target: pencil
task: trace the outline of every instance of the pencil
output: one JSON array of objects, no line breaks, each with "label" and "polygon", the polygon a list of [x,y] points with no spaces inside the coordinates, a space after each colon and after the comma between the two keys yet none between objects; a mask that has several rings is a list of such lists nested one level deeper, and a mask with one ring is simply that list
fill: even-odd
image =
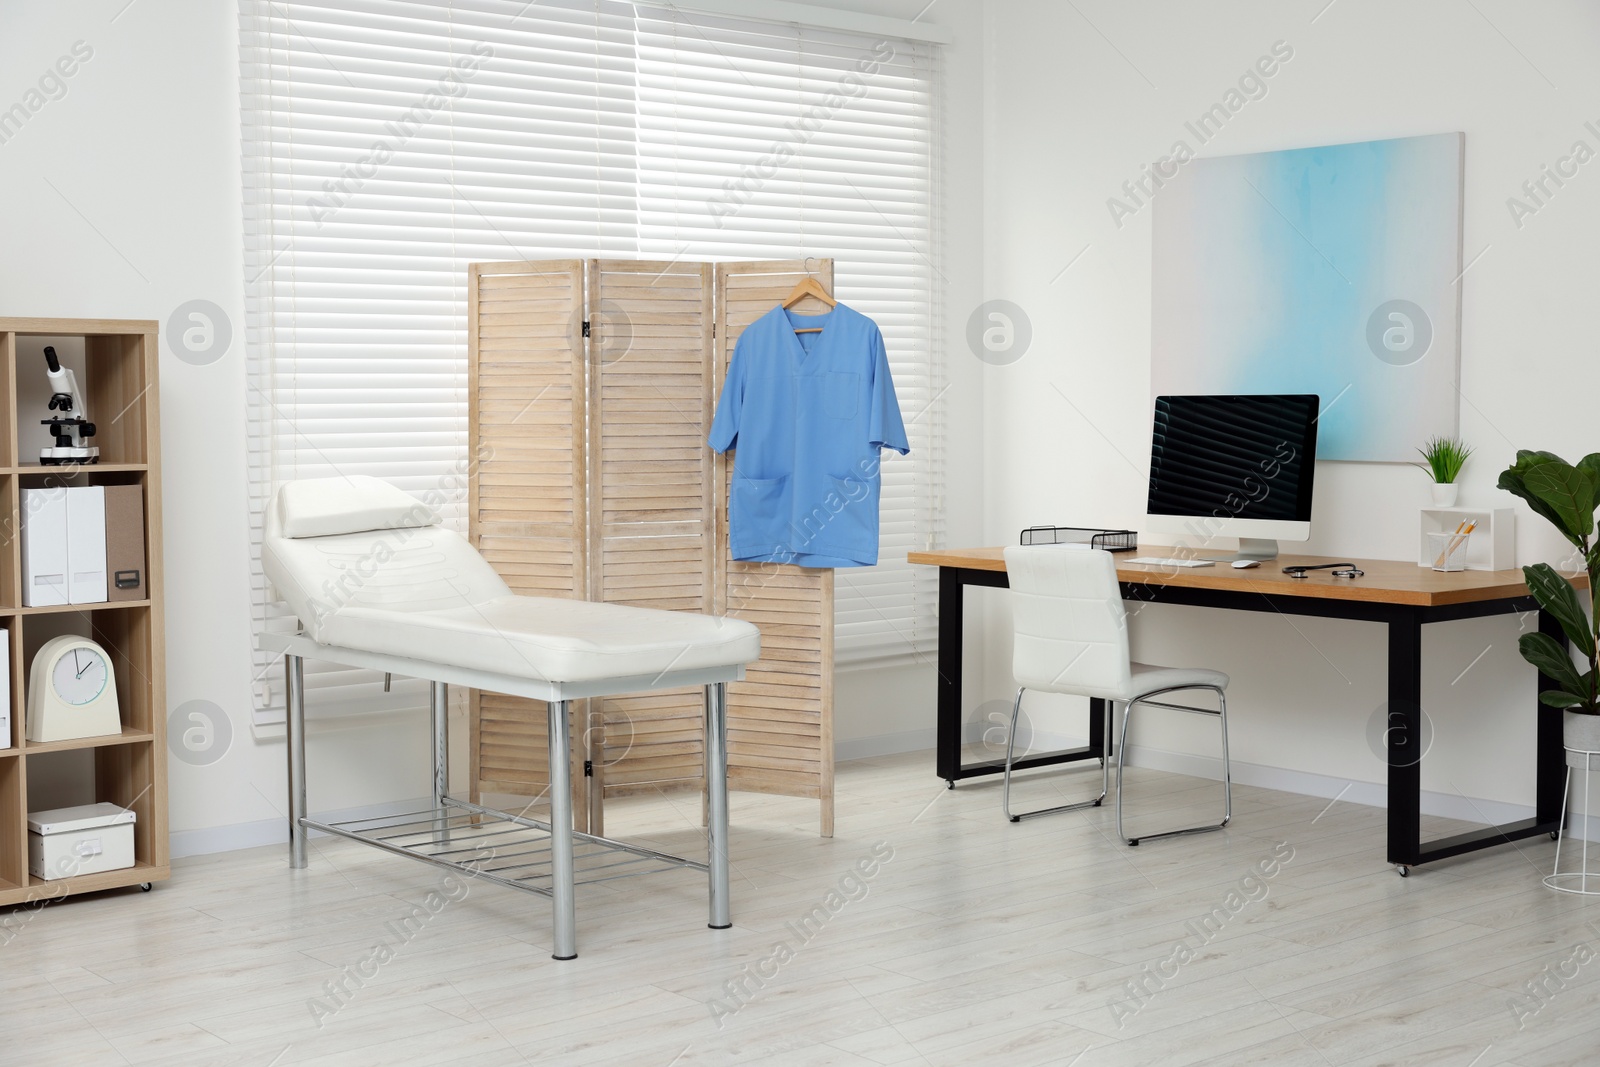
[{"label": "pencil", "polygon": [[1447,566],[1448,559],[1460,546],[1475,529],[1477,524],[1475,520],[1470,522],[1463,520],[1447,545],[1436,561],[1435,568],[1442,570]]}]

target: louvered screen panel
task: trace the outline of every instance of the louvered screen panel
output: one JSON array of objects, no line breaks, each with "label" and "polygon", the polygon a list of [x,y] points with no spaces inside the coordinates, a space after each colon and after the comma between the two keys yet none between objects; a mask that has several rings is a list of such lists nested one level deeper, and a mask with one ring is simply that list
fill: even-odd
[{"label": "louvered screen panel", "polygon": [[[711,453],[705,439],[728,360],[742,328],[783,299],[804,271],[801,263],[710,264],[594,261],[587,263],[480,264],[473,267],[472,428],[481,455],[472,494],[473,540],[518,592],[736,615],[762,627],[763,657],[729,693],[729,768],[733,788],[821,799],[823,834],[832,835],[833,572],[773,564],[734,564],[728,557],[726,502],[731,463]],[[579,807],[589,832],[603,833],[602,796],[703,786],[703,694],[697,689],[613,697],[574,711],[574,751],[595,764]],[[482,693],[474,710],[474,791],[536,795],[545,786],[543,706]],[[813,273],[831,287],[832,262],[823,260]],[[580,308],[586,308],[592,334],[585,347]]]},{"label": "louvered screen panel", "polygon": [[[709,264],[599,260],[589,263],[590,371],[591,599],[658,609],[711,613],[714,609],[713,454],[706,445],[712,409],[712,269]],[[598,702],[605,731],[597,773],[605,796],[699,787],[703,784],[703,689],[697,688],[610,697]]]},{"label": "louvered screen panel", "polygon": [[[762,632],[762,658],[748,669],[746,680],[729,685],[729,775],[732,788],[820,799],[822,836],[833,833],[833,571],[785,564],[734,562],[729,547],[726,514],[733,464],[731,453],[717,460],[718,517],[719,611],[757,624]],[[805,265],[792,261],[717,264],[718,319],[715,394],[719,394],[741,330],[783,300],[804,274]],[[811,259],[812,273],[832,291],[833,261]],[[803,314],[827,309],[809,298],[795,308]]]},{"label": "louvered screen panel", "polygon": [[[469,270],[469,419],[476,454],[469,498],[470,540],[518,594],[584,599],[587,548],[584,458],[584,263],[574,260],[537,263],[475,264]],[[473,798],[487,792],[537,798],[548,786],[546,706],[541,702],[476,691],[471,700]],[[572,710],[575,810],[579,828],[587,824],[587,794],[582,774],[587,709],[577,701]]]}]

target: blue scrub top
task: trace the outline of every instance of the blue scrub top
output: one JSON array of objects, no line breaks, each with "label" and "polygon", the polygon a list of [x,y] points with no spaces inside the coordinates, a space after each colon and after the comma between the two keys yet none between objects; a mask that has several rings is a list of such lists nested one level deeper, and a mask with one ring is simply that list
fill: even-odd
[{"label": "blue scrub top", "polygon": [[[780,562],[815,568],[875,565],[879,554],[880,448],[910,452],[881,334],[875,322],[841,303],[822,316],[797,315],[777,306],[754,322],[740,335],[707,442],[717,453],[736,448],[729,512],[731,550],[735,560]],[[795,334],[795,326],[821,326],[822,333]]]}]

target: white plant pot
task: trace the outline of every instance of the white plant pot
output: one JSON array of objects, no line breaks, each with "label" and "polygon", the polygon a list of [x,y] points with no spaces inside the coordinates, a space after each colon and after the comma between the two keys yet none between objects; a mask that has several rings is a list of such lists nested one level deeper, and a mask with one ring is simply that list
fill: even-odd
[{"label": "white plant pot", "polygon": [[1431,485],[1432,500],[1434,507],[1446,508],[1455,506],[1458,498],[1459,485],[1455,483],[1440,483],[1436,482]]},{"label": "white plant pot", "polygon": [[1566,761],[1568,766],[1578,770],[1588,769],[1587,761],[1593,760],[1593,769],[1600,770],[1600,755],[1588,755],[1592,753],[1600,753],[1600,715],[1579,714],[1569,710],[1563,710],[1563,745],[1566,750]]}]

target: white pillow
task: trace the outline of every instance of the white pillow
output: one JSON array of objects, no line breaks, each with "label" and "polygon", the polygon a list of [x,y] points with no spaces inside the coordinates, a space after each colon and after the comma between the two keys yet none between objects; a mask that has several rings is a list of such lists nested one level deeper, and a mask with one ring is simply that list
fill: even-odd
[{"label": "white pillow", "polygon": [[439,524],[440,518],[431,508],[391,484],[370,476],[351,475],[332,478],[286,482],[278,491],[277,503],[283,536],[290,538],[320,537],[392,529],[424,527]]}]

